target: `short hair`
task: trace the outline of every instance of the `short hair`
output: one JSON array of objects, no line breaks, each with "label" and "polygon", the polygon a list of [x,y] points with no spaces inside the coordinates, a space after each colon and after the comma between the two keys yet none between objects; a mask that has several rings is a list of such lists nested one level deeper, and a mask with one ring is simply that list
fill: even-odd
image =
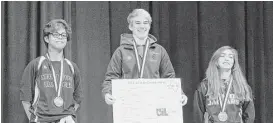
[{"label": "short hair", "polygon": [[133,18],[140,15],[144,15],[148,20],[150,24],[152,23],[152,19],[150,13],[143,9],[135,9],[128,15],[127,20],[128,24],[131,24],[132,22],[132,18]]},{"label": "short hair", "polygon": [[[48,22],[45,26],[43,30],[43,38],[47,36],[52,33],[53,33],[62,28],[66,30],[67,36],[67,41],[70,41],[71,37],[71,32],[72,34],[71,28],[65,20],[61,19],[53,19],[55,20],[51,20],[49,23]],[[48,46],[48,45],[45,41],[44,39],[44,41],[46,45],[47,48]]]}]

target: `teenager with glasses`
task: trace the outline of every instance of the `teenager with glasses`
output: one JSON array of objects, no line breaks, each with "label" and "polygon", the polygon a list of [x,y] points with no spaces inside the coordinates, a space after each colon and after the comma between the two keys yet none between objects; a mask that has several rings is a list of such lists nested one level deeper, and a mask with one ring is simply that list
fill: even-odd
[{"label": "teenager with glasses", "polygon": [[70,41],[71,35],[71,29],[65,20],[59,19],[55,19],[46,24],[43,31],[44,42],[45,42],[47,49],[47,53],[31,61],[26,67],[22,76],[20,94],[20,98],[28,118],[30,122],[41,123],[76,123],[76,112],[79,107],[82,100],[82,84],[79,69],[76,64],[69,60],[64,57],[64,49],[68,41]]}]

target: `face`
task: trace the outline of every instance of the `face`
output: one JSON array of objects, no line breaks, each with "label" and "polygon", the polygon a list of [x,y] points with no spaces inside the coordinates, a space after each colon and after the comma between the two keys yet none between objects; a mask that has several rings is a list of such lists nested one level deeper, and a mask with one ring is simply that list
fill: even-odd
[{"label": "face", "polygon": [[67,34],[65,29],[61,28],[59,30],[53,33],[50,33],[46,38],[45,36],[45,40],[48,44],[48,48],[59,50],[61,50],[65,47],[67,42],[67,38],[68,34]]},{"label": "face", "polygon": [[146,39],[144,38],[148,37],[149,32],[150,28],[150,24],[147,18],[144,17],[146,16],[140,15],[138,16],[137,16],[133,18],[132,17],[132,22],[129,27],[130,30],[132,31],[133,35],[140,39]]},{"label": "face", "polygon": [[231,69],[233,67],[234,63],[234,53],[229,49],[224,50],[222,53],[221,53],[219,58],[218,59],[218,64],[221,69]]}]

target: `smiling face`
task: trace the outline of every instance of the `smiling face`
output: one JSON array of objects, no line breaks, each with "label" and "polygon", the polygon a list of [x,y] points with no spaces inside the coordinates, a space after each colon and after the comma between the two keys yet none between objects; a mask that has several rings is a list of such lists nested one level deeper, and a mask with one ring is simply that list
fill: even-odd
[{"label": "smiling face", "polygon": [[229,69],[229,70],[233,67],[234,63],[234,53],[229,49],[225,49],[227,50],[222,51],[218,59],[218,62],[217,62],[220,69]]},{"label": "smiling face", "polygon": [[45,42],[49,43],[48,44],[48,48],[58,50],[63,50],[67,43],[67,33],[65,29],[64,28],[60,28],[55,32],[49,34],[49,35],[45,37]]},{"label": "smiling face", "polygon": [[150,23],[146,16],[142,15],[139,15],[137,16],[133,18],[132,17],[132,22],[130,23],[129,28],[132,32],[134,36],[142,40],[148,37],[149,32],[150,28]]}]

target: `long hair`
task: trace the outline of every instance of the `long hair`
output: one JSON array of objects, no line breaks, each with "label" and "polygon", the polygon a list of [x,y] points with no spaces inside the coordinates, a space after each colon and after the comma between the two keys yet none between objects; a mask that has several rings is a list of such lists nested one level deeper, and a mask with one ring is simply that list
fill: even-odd
[{"label": "long hair", "polygon": [[218,98],[218,96],[220,96],[221,81],[220,76],[220,71],[218,65],[218,60],[222,52],[226,50],[231,50],[234,55],[234,63],[232,68],[231,69],[231,76],[233,80],[232,87],[236,96],[241,100],[246,100],[248,101],[252,99],[251,93],[245,77],[241,70],[241,68],[238,61],[238,52],[233,48],[229,46],[224,46],[216,50],[210,60],[208,67],[206,71],[206,78],[208,81],[208,89],[206,95],[207,96],[210,98]]}]

